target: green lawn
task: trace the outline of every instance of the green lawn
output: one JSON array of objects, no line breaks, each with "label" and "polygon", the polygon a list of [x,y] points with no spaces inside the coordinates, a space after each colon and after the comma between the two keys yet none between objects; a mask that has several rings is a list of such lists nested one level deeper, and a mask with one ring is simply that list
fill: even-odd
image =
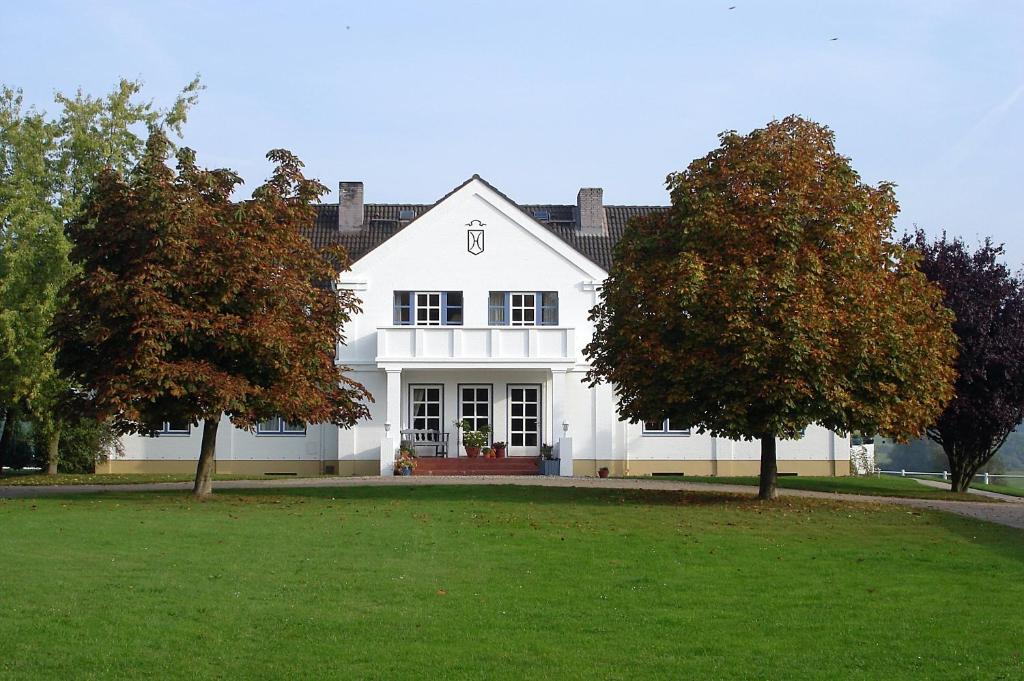
[{"label": "green lawn", "polygon": [[[176,482],[193,482],[195,473],[183,474],[60,474],[52,476],[34,473],[28,474],[14,473],[0,475],[0,486],[35,486],[58,485],[109,484],[126,484]],[[223,475],[219,474],[214,476],[214,480],[234,480],[275,479],[294,476],[240,475]]]},{"label": "green lawn", "polygon": [[[956,494],[949,491],[926,487],[913,479],[891,476],[837,477],[783,476],[778,478],[778,485],[783,488],[877,496],[977,501],[978,497],[972,497],[966,494]],[[665,476],[658,479],[671,479],[689,482],[747,485],[757,486],[758,481],[756,476],[738,477],[694,476]]]},{"label": "green lawn", "polygon": [[972,483],[971,487],[978,489],[1019,497],[1024,497],[1024,487],[999,484]]},{"label": "green lawn", "polygon": [[1024,679],[1024,601],[1024,532],[942,514],[878,505],[848,505],[826,500],[784,499],[766,506],[748,498],[693,493],[558,488],[437,486],[224,492],[203,503],[178,493],[0,500],[0,642],[0,678],[361,679]]}]

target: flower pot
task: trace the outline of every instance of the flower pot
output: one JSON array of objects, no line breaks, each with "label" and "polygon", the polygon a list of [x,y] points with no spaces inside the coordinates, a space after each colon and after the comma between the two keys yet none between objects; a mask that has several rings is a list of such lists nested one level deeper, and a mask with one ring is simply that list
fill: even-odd
[{"label": "flower pot", "polygon": [[408,476],[412,475],[413,469],[411,468],[406,467],[400,469],[400,474],[404,476]]},{"label": "flower pot", "polygon": [[598,470],[598,474],[600,478],[608,478],[609,474],[609,469],[605,467],[603,467]]},{"label": "flower pot", "polygon": [[465,448],[467,456],[470,458],[476,458],[479,456],[481,448],[479,447],[472,447],[466,446]]},{"label": "flower pot", "polygon": [[494,448],[494,454],[495,458],[505,458],[506,454],[506,448]]},{"label": "flower pot", "polygon": [[541,474],[547,476],[556,476],[560,475],[560,461],[556,459],[542,459],[540,463]]}]

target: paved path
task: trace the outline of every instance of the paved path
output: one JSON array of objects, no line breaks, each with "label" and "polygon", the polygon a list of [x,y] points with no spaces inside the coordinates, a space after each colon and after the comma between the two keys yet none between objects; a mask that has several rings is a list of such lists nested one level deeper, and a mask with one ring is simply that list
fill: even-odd
[{"label": "paved path", "polygon": [[[973,488],[969,487],[966,491],[970,494],[989,498],[1011,503],[1024,503],[1024,498],[1011,495]],[[932,480],[920,478],[912,478],[924,486],[948,491],[950,487],[949,483],[941,482],[937,480]]]},{"label": "paved path", "polygon": [[[393,477],[301,478],[293,479],[214,481],[214,490],[305,488],[341,488],[359,486],[487,485],[513,485],[559,487],[572,487],[719,492],[751,496],[756,491],[754,487],[728,484],[696,483],[635,478],[627,479],[572,478],[539,476],[512,476],[490,477],[397,476]],[[779,488],[780,496],[815,498],[857,503],[892,504],[915,508],[949,512],[972,518],[1024,529],[1024,503],[976,502],[899,498],[796,490]],[[191,489],[192,482],[105,485],[27,486],[0,486],[0,498],[24,498],[74,495],[107,492],[134,492],[184,490]]]}]

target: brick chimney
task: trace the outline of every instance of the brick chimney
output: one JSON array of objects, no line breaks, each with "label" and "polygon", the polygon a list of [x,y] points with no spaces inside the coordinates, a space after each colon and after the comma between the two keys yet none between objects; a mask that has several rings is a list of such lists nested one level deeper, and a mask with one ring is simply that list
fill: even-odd
[{"label": "brick chimney", "polygon": [[603,236],[607,235],[607,224],[603,201],[603,188],[580,188],[577,199],[577,226],[581,235],[596,235]]},{"label": "brick chimney", "polygon": [[339,182],[339,194],[338,227],[339,231],[352,231],[359,230],[364,222],[364,191],[362,182],[343,182]]}]

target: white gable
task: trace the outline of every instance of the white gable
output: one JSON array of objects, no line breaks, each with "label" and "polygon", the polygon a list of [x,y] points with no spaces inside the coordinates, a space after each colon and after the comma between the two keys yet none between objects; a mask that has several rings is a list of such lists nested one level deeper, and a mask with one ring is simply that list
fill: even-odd
[{"label": "white gable", "polygon": [[[425,262],[444,263],[444,268],[455,267],[466,273],[494,274],[514,263],[523,268],[543,267],[568,268],[575,273],[576,278],[600,282],[608,274],[475,175],[416,220],[354,264],[353,274],[368,274],[383,265],[391,270],[397,262],[422,267]],[[469,247],[470,230],[483,233],[483,252],[473,253]]]}]

